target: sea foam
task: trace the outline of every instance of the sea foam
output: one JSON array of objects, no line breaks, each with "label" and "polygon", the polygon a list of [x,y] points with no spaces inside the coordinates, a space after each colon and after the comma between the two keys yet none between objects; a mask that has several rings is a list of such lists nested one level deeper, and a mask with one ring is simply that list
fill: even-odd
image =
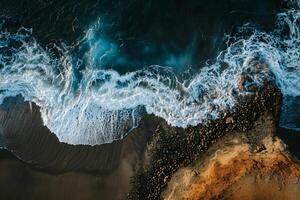
[{"label": "sea foam", "polygon": [[[170,125],[184,128],[202,123],[209,119],[215,119],[219,117],[220,112],[231,109],[236,105],[238,97],[252,92],[245,90],[240,90],[239,83],[242,75],[248,75],[246,86],[254,85],[261,86],[265,80],[274,79],[284,95],[284,108],[288,108],[300,93],[300,20],[299,1],[293,1],[294,8],[278,14],[277,24],[273,31],[268,33],[247,25],[240,28],[240,32],[247,31],[247,36],[230,36],[227,48],[219,53],[215,60],[214,64],[205,66],[197,73],[187,80],[180,81],[168,66],[148,66],[143,69],[121,75],[117,71],[98,68],[88,54],[89,61],[86,67],[80,71],[78,65],[82,59],[76,59],[68,47],[63,48],[56,46],[49,48],[41,46],[33,36],[30,29],[22,28],[13,33],[1,29],[0,38],[0,104],[7,97],[22,95],[26,101],[35,102],[41,109],[41,113],[44,124],[57,136],[60,141],[72,144],[84,144],[93,145],[107,143],[122,138],[132,129],[136,127],[145,113],[153,114],[166,120]],[[298,126],[288,121],[289,109],[283,109],[281,120],[281,126],[294,129]],[[54,55],[53,49],[61,53]]]}]

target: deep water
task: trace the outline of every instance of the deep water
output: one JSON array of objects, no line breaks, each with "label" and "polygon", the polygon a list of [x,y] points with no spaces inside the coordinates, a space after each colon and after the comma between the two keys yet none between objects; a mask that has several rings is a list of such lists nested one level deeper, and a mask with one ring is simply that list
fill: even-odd
[{"label": "deep water", "polygon": [[[206,0],[198,1],[194,0],[184,1],[140,1],[126,0],[122,1],[98,0],[68,1],[50,0],[44,1],[34,0],[9,1],[3,0],[1,4],[1,13],[6,19],[6,25],[10,30],[17,29],[21,26],[32,28],[34,37],[44,45],[54,42],[60,45],[62,41],[67,45],[71,45],[81,40],[91,26],[96,26],[92,43],[96,43],[102,40],[99,50],[99,56],[106,50],[112,48],[106,63],[98,63],[106,68],[112,68],[121,73],[143,68],[152,65],[168,65],[181,71],[191,67],[198,69],[202,67],[204,63],[213,58],[226,46],[223,41],[224,35],[236,32],[239,27],[246,23],[252,23],[267,31],[273,29],[275,21],[275,16],[285,4],[279,0],[257,0],[251,1],[225,0],[221,2],[216,0]],[[117,62],[112,57],[120,59],[118,55],[122,55],[124,60]]]}]

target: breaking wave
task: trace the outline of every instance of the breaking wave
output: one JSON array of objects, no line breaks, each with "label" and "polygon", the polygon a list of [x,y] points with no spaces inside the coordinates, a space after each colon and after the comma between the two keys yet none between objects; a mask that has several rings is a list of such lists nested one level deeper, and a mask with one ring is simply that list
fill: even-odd
[{"label": "breaking wave", "polygon": [[[143,69],[121,75],[113,70],[109,70],[98,67],[99,63],[94,63],[90,53],[95,50],[93,48],[79,60],[72,52],[72,47],[51,45],[42,47],[32,35],[32,29],[21,28],[15,32],[7,32],[0,24],[0,104],[7,97],[22,95],[26,101],[33,102],[40,107],[44,124],[57,136],[60,141],[72,144],[87,144],[92,145],[106,143],[122,138],[132,129],[136,127],[144,113],[153,114],[164,119],[173,126],[182,127],[194,126],[207,120],[218,118],[220,112],[231,109],[236,105],[238,97],[252,92],[248,88],[252,85],[261,86],[265,80],[274,79],[284,95],[284,103],[280,125],[289,128],[298,129],[289,113],[292,105],[300,94],[300,20],[299,1],[291,1],[293,8],[278,14],[276,27],[269,33],[258,30],[258,28],[247,25],[240,28],[239,34],[228,37],[228,47],[216,57],[214,64],[203,67],[200,72],[182,81],[172,72],[171,68],[163,66],[150,66]],[[248,78],[244,84],[246,89],[240,90],[240,78],[246,74]],[[96,56],[105,56],[106,52]],[[300,116],[297,112],[295,116]],[[85,64],[84,68],[80,67]]]}]

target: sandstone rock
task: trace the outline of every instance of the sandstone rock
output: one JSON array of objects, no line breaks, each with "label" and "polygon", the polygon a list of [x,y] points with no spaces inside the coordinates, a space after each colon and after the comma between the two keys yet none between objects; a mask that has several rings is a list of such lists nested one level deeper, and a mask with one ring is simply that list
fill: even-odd
[{"label": "sandstone rock", "polygon": [[254,199],[273,199],[277,200],[286,199],[298,199],[300,192],[300,165],[296,162],[288,151],[285,144],[278,138],[274,136],[276,122],[270,113],[258,119],[252,129],[245,132],[238,132],[224,137],[207,150],[203,156],[199,157],[197,161],[186,167],[181,168],[172,176],[167,188],[162,195],[162,199],[168,200],[185,199],[195,200],[202,199],[227,199],[234,200],[243,199],[247,200]]}]

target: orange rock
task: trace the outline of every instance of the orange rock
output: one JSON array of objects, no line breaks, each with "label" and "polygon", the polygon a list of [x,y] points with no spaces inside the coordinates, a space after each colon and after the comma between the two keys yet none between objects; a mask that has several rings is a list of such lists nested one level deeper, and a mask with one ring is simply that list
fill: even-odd
[{"label": "orange rock", "polygon": [[[198,161],[189,166],[179,169],[172,177],[167,188],[162,195],[162,198],[168,200],[177,200],[187,199],[191,200],[208,199],[228,199],[232,200],[271,199],[279,200],[284,199],[299,199],[300,193],[300,164],[294,161],[287,149],[285,144],[278,138],[274,136],[276,123],[271,116],[264,116],[257,121],[254,129],[246,132],[237,132],[233,135],[225,137],[212,146]],[[244,139],[247,134],[254,136],[258,134],[258,138],[252,138]],[[252,146],[255,144],[259,146]]]},{"label": "orange rock", "polygon": [[238,87],[241,91],[242,90],[244,89],[244,84],[246,77],[245,79],[245,75],[241,75],[239,80]]},{"label": "orange rock", "polygon": [[250,91],[255,92],[257,91],[257,87],[255,85],[251,85],[249,88]]}]

